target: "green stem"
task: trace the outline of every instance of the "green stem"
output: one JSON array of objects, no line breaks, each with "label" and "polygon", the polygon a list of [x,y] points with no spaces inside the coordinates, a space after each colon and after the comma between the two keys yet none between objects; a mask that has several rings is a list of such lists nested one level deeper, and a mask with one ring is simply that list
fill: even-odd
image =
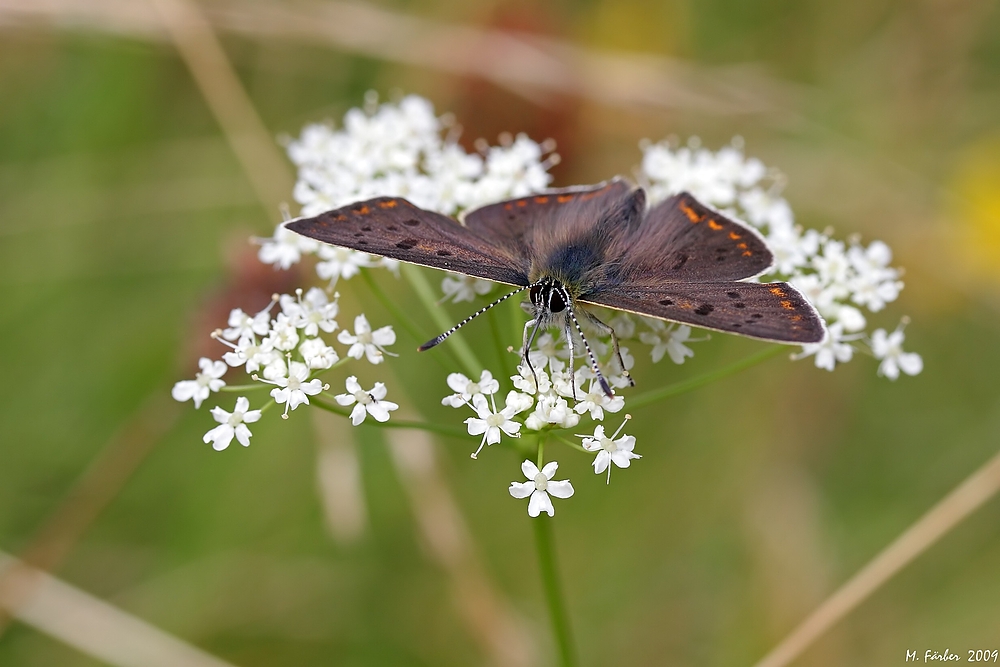
[{"label": "green stem", "polygon": [[533,520],[540,572],[558,652],[559,664],[563,667],[574,667],[577,662],[567,614],[559,581],[554,549],[553,521],[550,517],[543,515]]},{"label": "green stem", "polygon": [[773,357],[787,349],[781,345],[774,345],[743,359],[713,371],[655,390],[644,393],[627,400],[628,408],[635,409],[648,405],[658,401],[691,391],[711,382],[737,373]]},{"label": "green stem", "polygon": [[[455,323],[446,310],[442,308],[435,298],[435,293],[422,270],[418,267],[406,264],[401,264],[401,271],[414,288],[418,297],[431,316],[434,322],[442,332],[452,328]],[[484,367],[478,359],[472,349],[458,331],[449,336],[449,344],[461,363],[473,379],[478,378]]]},{"label": "green stem", "polygon": [[[379,422],[367,419],[363,424],[381,428],[390,428],[422,430],[455,437],[464,437],[468,435],[467,431],[462,428],[408,420],[393,419],[386,422]],[[311,404],[319,408],[346,418],[350,417],[350,412],[316,397],[311,398]]]},{"label": "green stem", "polygon": [[572,448],[585,453],[590,453],[579,443],[577,443],[566,438],[558,435],[554,436],[564,444]]},{"label": "green stem", "polygon": [[252,383],[254,384],[238,385],[227,385],[219,389],[220,392],[238,392],[255,390],[265,388],[268,386],[262,383]]}]

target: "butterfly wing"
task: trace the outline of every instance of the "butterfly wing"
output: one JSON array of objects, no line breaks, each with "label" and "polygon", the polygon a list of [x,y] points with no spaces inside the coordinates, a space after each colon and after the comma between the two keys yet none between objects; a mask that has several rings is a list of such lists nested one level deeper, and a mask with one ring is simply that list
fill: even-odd
[{"label": "butterfly wing", "polygon": [[503,246],[494,247],[489,240],[446,216],[422,209],[401,198],[381,197],[327,212],[315,217],[293,220],[286,225],[288,229],[319,241],[424,266],[447,270],[507,284],[523,286],[528,285],[528,261],[509,252]]},{"label": "butterfly wing", "polygon": [[796,289],[785,283],[703,282],[669,284],[654,290],[633,286],[623,286],[615,291],[581,299],[585,303],[591,303],[638,314],[751,337],[785,343],[817,343],[824,340],[826,333],[822,320],[814,308]]},{"label": "butterfly wing", "polygon": [[715,282],[744,279],[760,275],[772,267],[773,257],[764,240],[758,232],[703,205],[688,193],[680,193],[650,209],[637,227],[628,234],[626,246],[617,264],[619,274],[611,283],[645,285],[654,288],[675,282]]},{"label": "butterfly wing", "polygon": [[500,248],[517,257],[533,257],[544,244],[544,239],[537,238],[545,235],[555,227],[563,227],[571,221],[581,224],[591,223],[597,220],[599,212],[609,207],[629,192],[633,188],[623,179],[614,179],[600,184],[555,190],[484,206],[467,213],[461,220],[467,228],[488,241],[493,247]]}]

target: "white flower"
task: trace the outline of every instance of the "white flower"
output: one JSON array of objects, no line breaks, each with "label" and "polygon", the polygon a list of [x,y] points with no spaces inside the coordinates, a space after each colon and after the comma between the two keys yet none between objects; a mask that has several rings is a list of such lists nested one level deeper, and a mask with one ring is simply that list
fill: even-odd
[{"label": "white flower", "polygon": [[363,313],[355,317],[355,334],[351,334],[346,330],[342,330],[337,337],[340,343],[350,345],[347,356],[357,359],[367,356],[368,361],[373,364],[381,363],[384,359],[384,354],[394,355],[384,350],[384,346],[395,344],[396,336],[391,326],[385,326],[373,331],[367,319]]},{"label": "white flower", "polygon": [[562,338],[555,338],[550,333],[546,332],[536,338],[536,349],[528,351],[528,358],[536,372],[548,366],[552,371],[559,371],[566,367],[566,363],[560,359],[568,357],[568,351],[559,348],[558,343],[562,342]]},{"label": "white flower", "polygon": [[660,362],[666,353],[675,364],[683,364],[686,358],[693,357],[694,353],[685,343],[703,339],[690,339],[691,327],[684,325],[674,326],[676,325],[665,326],[661,321],[655,321],[659,326],[649,323],[655,330],[651,332],[641,332],[639,337],[642,342],[652,346],[651,355],[653,362]]},{"label": "white flower", "polygon": [[171,393],[172,397],[179,402],[183,402],[187,400],[193,400],[196,410],[207,397],[212,392],[218,392],[226,383],[220,378],[226,373],[227,365],[221,361],[216,361],[203,357],[198,361],[201,372],[196,374],[196,379],[176,382]]},{"label": "white flower", "polygon": [[333,286],[340,278],[349,279],[358,274],[361,268],[375,266],[375,260],[369,254],[354,250],[336,246],[322,245],[319,249],[317,254],[321,261],[316,264],[316,272],[321,279],[329,280]]},{"label": "white flower", "polygon": [[515,388],[532,395],[539,393],[547,393],[551,388],[551,383],[548,374],[543,370],[536,368],[534,374],[524,363],[518,366],[519,375],[511,376],[512,383]]},{"label": "white flower", "polygon": [[902,350],[902,345],[905,337],[901,326],[889,335],[884,329],[877,329],[872,335],[871,346],[874,356],[881,361],[878,371],[879,375],[883,375],[891,380],[898,379],[900,370],[909,375],[914,376],[920,373],[923,368],[922,358],[916,353],[907,353]]},{"label": "white flower", "polygon": [[837,363],[845,363],[852,360],[854,349],[848,342],[858,339],[860,335],[844,336],[844,327],[839,321],[828,326],[826,339],[820,343],[803,345],[801,352],[793,355],[792,359],[801,359],[815,354],[815,366],[829,371],[833,371]]},{"label": "white flower", "polygon": [[269,393],[277,403],[286,405],[282,418],[287,418],[289,409],[294,410],[300,405],[309,403],[308,396],[320,393],[324,388],[323,383],[318,379],[309,380],[309,369],[305,364],[292,360],[288,364],[288,376],[278,377],[270,383],[278,386]]},{"label": "white flower", "polygon": [[475,460],[484,445],[492,445],[501,441],[501,431],[511,437],[518,437],[521,424],[511,419],[522,404],[516,397],[516,392],[514,401],[508,400],[508,404],[501,410],[497,411],[494,397],[491,394],[492,410],[484,395],[480,394],[473,395],[472,406],[479,417],[469,417],[465,421],[470,435],[484,435],[479,448],[470,456]]},{"label": "white flower", "polygon": [[604,419],[604,410],[613,413],[619,412],[624,406],[625,401],[623,397],[616,395],[612,397],[608,397],[600,386],[596,379],[590,378],[588,390],[581,400],[574,406],[574,410],[581,415],[589,411],[592,419],[599,421]]},{"label": "white flower", "polygon": [[485,295],[491,291],[496,283],[460,274],[448,273],[442,280],[441,288],[444,293],[443,301],[449,300],[453,303],[464,301],[473,302],[477,296]]},{"label": "white flower", "polygon": [[535,518],[545,511],[550,517],[554,515],[554,509],[549,495],[562,499],[572,497],[574,490],[570,480],[552,481],[558,467],[557,462],[553,461],[546,464],[540,472],[536,465],[529,460],[525,460],[521,465],[521,469],[528,482],[511,482],[509,492],[513,498],[523,499],[530,496],[528,511],[529,516]]},{"label": "white flower", "polygon": [[588,451],[597,453],[593,464],[596,475],[608,470],[608,484],[610,481],[610,464],[614,463],[618,468],[626,468],[630,467],[631,460],[642,458],[633,452],[635,441],[635,436],[624,435],[620,438],[617,437],[630,417],[626,414],[626,418],[612,436],[606,436],[603,425],[596,426],[593,436],[577,436],[583,438],[582,445]]},{"label": "white flower", "polygon": [[340,406],[355,405],[350,416],[353,425],[357,426],[364,422],[365,418],[369,413],[377,422],[386,422],[389,418],[389,412],[397,410],[399,406],[395,403],[384,400],[388,390],[382,382],[376,382],[370,391],[363,390],[357,380],[357,376],[349,376],[344,383],[347,393],[338,395],[334,398]]},{"label": "white flower", "polygon": [[204,436],[202,440],[206,443],[212,442],[213,449],[221,451],[227,448],[234,437],[245,447],[250,445],[251,432],[246,424],[258,421],[261,415],[261,410],[249,410],[249,400],[244,397],[238,397],[233,413],[227,412],[218,406],[213,408],[211,412],[213,417],[220,425],[210,430]]},{"label": "white flower", "polygon": [[291,318],[283,313],[279,313],[272,323],[272,330],[269,339],[274,348],[286,352],[291,351],[298,345],[299,337],[295,324]]},{"label": "white flower", "polygon": [[531,430],[540,430],[549,425],[554,425],[564,428],[570,428],[579,423],[580,416],[570,409],[565,398],[550,394],[537,396],[535,410],[525,419],[525,426]]},{"label": "white flower", "polygon": [[276,356],[271,339],[267,337],[259,343],[253,335],[244,335],[233,348],[231,352],[227,352],[223,356],[224,361],[231,367],[245,365],[247,373],[252,373],[271,362]]},{"label": "white flower", "polygon": [[290,231],[281,223],[276,227],[273,238],[260,239],[256,240],[261,246],[257,256],[261,262],[274,265],[282,269],[287,270],[294,264],[300,261],[302,254],[310,254],[316,252],[320,245],[317,241]]},{"label": "white flower", "polygon": [[299,348],[299,352],[307,366],[312,369],[329,369],[340,359],[334,347],[327,345],[321,338],[309,338],[300,344]]},{"label": "white flower", "polygon": [[460,373],[452,373],[448,375],[447,380],[448,385],[455,393],[442,399],[442,404],[457,408],[466,404],[477,395],[484,394],[492,395],[499,391],[499,383],[488,370],[483,370],[477,383]]},{"label": "white flower", "polygon": [[307,292],[303,298],[301,290],[297,290],[296,298],[286,295],[281,295],[280,301],[283,312],[287,315],[296,328],[303,329],[306,336],[317,336],[320,330],[330,333],[336,330],[338,325],[335,320],[339,307],[336,301],[330,302],[325,291],[314,286]]},{"label": "white flower", "polygon": [[268,333],[270,326],[270,319],[267,308],[252,317],[241,309],[232,309],[228,319],[228,328],[223,331],[223,336],[228,340],[232,341],[244,337],[252,337],[256,334],[262,336]]}]

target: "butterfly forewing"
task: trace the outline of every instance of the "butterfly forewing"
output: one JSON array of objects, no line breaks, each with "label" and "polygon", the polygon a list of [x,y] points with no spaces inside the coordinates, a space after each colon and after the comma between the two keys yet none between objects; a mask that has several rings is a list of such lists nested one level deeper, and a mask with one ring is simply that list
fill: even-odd
[{"label": "butterfly forewing", "polygon": [[510,254],[506,248],[498,247],[449,217],[419,208],[403,198],[383,197],[354,204],[313,217],[294,220],[287,224],[288,229],[325,243],[357,250],[407,262],[456,272],[476,277],[514,285],[527,285],[528,259]]},{"label": "butterfly forewing", "polygon": [[624,286],[616,290],[582,301],[638,314],[751,337],[785,343],[818,343],[825,338],[825,330],[819,315],[800,293],[786,283],[703,282],[669,284],[660,289],[652,290],[634,286]]},{"label": "butterfly forewing", "polygon": [[747,279],[764,273],[773,264],[773,257],[764,240],[756,231],[703,205],[688,193],[679,193],[649,210],[638,227],[630,236],[630,243],[621,260],[622,283],[645,284],[654,287],[670,282],[710,282]]}]

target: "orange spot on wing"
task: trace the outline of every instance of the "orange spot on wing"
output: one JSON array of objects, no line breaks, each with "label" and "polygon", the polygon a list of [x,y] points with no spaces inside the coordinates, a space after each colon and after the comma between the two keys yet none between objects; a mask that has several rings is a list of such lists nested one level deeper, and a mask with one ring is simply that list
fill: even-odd
[{"label": "orange spot on wing", "polygon": [[516,205],[519,207],[525,207],[527,204],[526,200],[520,200],[516,202]]},{"label": "orange spot on wing", "polygon": [[774,287],[769,290],[773,295],[780,297],[785,297],[786,293],[779,287]]},{"label": "orange spot on wing", "polygon": [[723,229],[723,225],[722,225],[715,220],[711,218],[708,222],[708,226],[713,230],[717,231]]},{"label": "orange spot on wing", "polygon": [[550,199],[546,196],[536,196],[534,199],[535,202],[541,204],[547,203]]},{"label": "orange spot on wing", "polygon": [[729,238],[733,240],[737,240],[743,237],[741,235],[736,233],[736,232],[731,231],[730,233],[729,231]]},{"label": "orange spot on wing", "polygon": [[586,193],[580,196],[581,200],[586,201],[591,199],[598,195],[604,189],[593,192]]},{"label": "orange spot on wing", "polygon": [[742,255],[743,256],[747,257],[752,256],[753,253],[751,251],[747,250],[743,252]]},{"label": "orange spot on wing", "polygon": [[559,195],[556,199],[558,203],[566,203],[572,200],[574,195],[570,195],[566,194],[568,195]]},{"label": "orange spot on wing", "polygon": [[357,209],[355,209],[355,212],[361,215],[366,215],[370,213],[370,208],[366,205],[364,205]]},{"label": "orange spot on wing", "polygon": [[504,205],[504,209],[510,211],[508,210],[512,210],[513,206],[513,204],[509,202],[505,204]]},{"label": "orange spot on wing", "polygon": [[338,214],[335,218],[336,221],[343,221],[348,220],[346,216],[342,214]]},{"label": "orange spot on wing", "polygon": [[746,250],[748,247],[746,243],[744,242],[742,242],[736,245],[740,249]]},{"label": "orange spot on wing", "polygon": [[379,207],[383,209],[389,209],[393,208],[397,206],[397,202],[394,200],[390,200],[388,201],[380,202]]},{"label": "orange spot on wing", "polygon": [[794,310],[794,306],[793,306],[791,301],[789,300],[782,300],[780,303],[782,307],[783,308],[787,310]]},{"label": "orange spot on wing", "polygon": [[700,222],[703,218],[703,216],[699,215],[692,207],[685,202],[682,202],[679,207],[683,213],[688,217],[692,224]]},{"label": "orange spot on wing", "polygon": [[794,315],[789,318],[794,322],[799,322],[802,320],[802,316],[798,315]]}]

